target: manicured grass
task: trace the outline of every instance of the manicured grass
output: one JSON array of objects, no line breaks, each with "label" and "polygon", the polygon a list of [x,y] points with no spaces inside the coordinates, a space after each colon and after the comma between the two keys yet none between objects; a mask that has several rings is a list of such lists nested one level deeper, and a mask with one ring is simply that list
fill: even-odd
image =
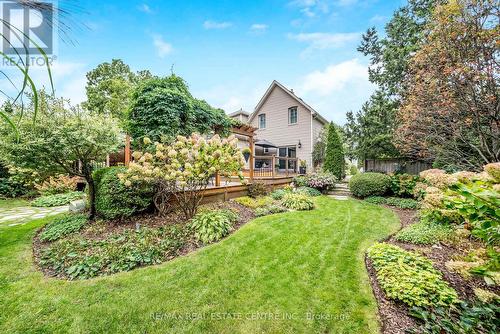
[{"label": "manicured grass", "polygon": [[5,210],[17,207],[24,206],[28,206],[30,205],[28,201],[27,200],[19,199],[0,199],[0,210],[5,209]]},{"label": "manicured grass", "polygon": [[44,219],[0,231],[0,333],[46,333],[63,332],[86,333],[316,333],[378,333],[377,309],[364,265],[364,253],[367,247],[397,229],[399,220],[390,210],[354,200],[338,201],[323,196],[315,199],[316,209],[312,211],[290,212],[255,219],[221,242],[163,264],[91,280],[69,282],[45,277],[32,266],[31,239],[36,229],[54,218]]}]

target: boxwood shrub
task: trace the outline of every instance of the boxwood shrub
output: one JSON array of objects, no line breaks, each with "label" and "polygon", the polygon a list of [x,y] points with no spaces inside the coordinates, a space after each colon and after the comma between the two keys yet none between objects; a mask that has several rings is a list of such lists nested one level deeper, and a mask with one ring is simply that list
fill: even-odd
[{"label": "boxwood shrub", "polygon": [[93,175],[96,186],[96,208],[98,215],[106,219],[112,219],[128,217],[136,213],[142,212],[150,207],[152,203],[153,193],[152,187],[147,185],[130,187],[125,187],[119,180],[118,175],[126,170],[124,167],[110,167],[97,170]]},{"label": "boxwood shrub", "polygon": [[349,185],[350,190],[354,196],[359,198],[363,198],[371,196],[382,196],[387,193],[389,189],[391,184],[391,180],[390,176],[384,174],[371,172],[359,174],[353,176],[350,180]]}]

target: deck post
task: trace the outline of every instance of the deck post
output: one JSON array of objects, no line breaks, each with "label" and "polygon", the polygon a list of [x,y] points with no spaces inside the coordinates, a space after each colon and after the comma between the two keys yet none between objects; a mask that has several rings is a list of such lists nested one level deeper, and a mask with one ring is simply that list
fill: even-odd
[{"label": "deck post", "polygon": [[287,156],[286,161],[286,167],[285,165],[286,173],[287,178],[289,175],[289,159]]},{"label": "deck post", "polygon": [[129,166],[131,156],[130,147],[130,137],[127,133],[125,140],[125,166]]},{"label": "deck post", "polygon": [[221,181],[220,174],[217,172],[216,171],[215,178],[215,186],[218,187],[220,186]]},{"label": "deck post", "polygon": [[273,153],[272,158],[272,178],[276,177],[275,176],[276,170],[275,164],[276,166],[276,157]]},{"label": "deck post", "polygon": [[254,159],[255,153],[254,149],[254,145],[253,136],[250,136],[249,138],[250,146],[250,150],[251,152],[249,160],[250,169],[249,172],[249,178],[251,182],[253,182],[254,176],[254,164],[255,166]]},{"label": "deck post", "polygon": [[106,156],[106,167],[110,167],[110,157],[108,153]]}]

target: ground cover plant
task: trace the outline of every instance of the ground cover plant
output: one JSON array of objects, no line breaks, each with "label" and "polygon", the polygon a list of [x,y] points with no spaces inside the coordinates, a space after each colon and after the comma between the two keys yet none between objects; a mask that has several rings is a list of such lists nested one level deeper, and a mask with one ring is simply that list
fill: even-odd
[{"label": "ground cover plant", "polygon": [[254,209],[268,206],[272,204],[273,204],[273,199],[270,197],[263,197],[253,198],[245,196],[246,197],[241,197],[234,199],[234,201],[240,204],[249,208]]},{"label": "ground cover plant", "polygon": [[183,247],[187,237],[186,228],[178,225],[171,225],[154,229],[145,227],[137,230],[129,230],[111,235],[102,240],[96,239],[91,240],[78,236],[60,240],[43,249],[40,254],[40,265],[49,271],[53,271],[56,275],[73,279],[91,278],[92,277],[130,270],[138,266],[157,264],[175,255]]},{"label": "ground cover plant", "polygon": [[408,198],[389,197],[375,196],[371,196],[364,199],[365,201],[373,204],[386,205],[392,206],[395,207],[402,209],[415,209],[419,208],[419,204],[416,200]]},{"label": "ground cover plant", "polygon": [[[319,210],[290,212],[258,218],[243,226],[222,241],[185,256],[157,265],[87,281],[76,280],[72,282],[47,277],[33,269],[31,241],[36,229],[52,221],[53,217],[10,228],[0,234],[0,290],[2,309],[0,316],[0,332],[65,332],[74,331],[90,333],[115,332],[146,332],[153,333],[178,332],[291,332],[378,333],[377,309],[364,267],[363,255],[368,245],[396,230],[398,223],[396,216],[386,208],[373,206],[357,201],[337,201],[327,197],[318,197],[314,199]],[[286,319],[267,320],[257,316],[254,312],[296,315]],[[187,312],[199,312],[202,316],[197,321],[185,320],[180,316]],[[236,315],[220,318],[209,317],[214,313]],[[314,321],[308,320],[307,315],[322,314]],[[136,263],[128,260],[123,265]],[[179,317],[166,317],[168,313]],[[324,291],[338,291],[333,294]]]},{"label": "ground cover plant", "polygon": [[389,298],[399,300],[410,306],[416,306],[435,307],[440,306],[447,307],[459,301],[457,293],[444,281],[440,272],[433,268],[432,262],[426,258],[414,252],[410,252],[402,249],[396,246],[384,243],[378,243],[369,248],[367,253],[372,262],[377,274],[377,279],[382,288]]},{"label": "ground cover plant", "polygon": [[45,226],[39,237],[41,241],[54,241],[60,239],[60,238],[78,231],[86,224],[88,219],[86,215],[78,214],[69,214],[57,218],[49,224]]},{"label": "ground cover plant", "polygon": [[450,239],[454,235],[454,230],[451,226],[447,225],[429,222],[422,221],[417,223],[412,224],[398,232],[395,236],[395,240],[408,243],[420,245],[436,244],[436,243]]},{"label": "ground cover plant", "polygon": [[71,192],[51,195],[41,196],[31,201],[31,206],[38,207],[51,207],[67,205],[73,201],[84,198],[84,193],[75,191],[76,192]]}]

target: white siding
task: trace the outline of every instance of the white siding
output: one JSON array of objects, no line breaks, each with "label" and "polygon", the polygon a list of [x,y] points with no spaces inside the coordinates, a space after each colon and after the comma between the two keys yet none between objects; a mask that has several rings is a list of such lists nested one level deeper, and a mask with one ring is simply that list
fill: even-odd
[{"label": "white siding", "polygon": [[[249,124],[258,128],[258,115],[266,113],[266,129],[260,129],[256,130],[256,139],[264,139],[269,141],[277,146],[297,146],[297,157],[302,160],[306,160],[309,167],[312,167],[312,143],[311,128],[315,128],[314,123],[319,122],[312,119],[310,111],[306,109],[286,92],[276,85]],[[288,125],[288,108],[296,106],[298,113],[298,120],[296,124]],[[299,139],[302,147],[298,148]]]}]

